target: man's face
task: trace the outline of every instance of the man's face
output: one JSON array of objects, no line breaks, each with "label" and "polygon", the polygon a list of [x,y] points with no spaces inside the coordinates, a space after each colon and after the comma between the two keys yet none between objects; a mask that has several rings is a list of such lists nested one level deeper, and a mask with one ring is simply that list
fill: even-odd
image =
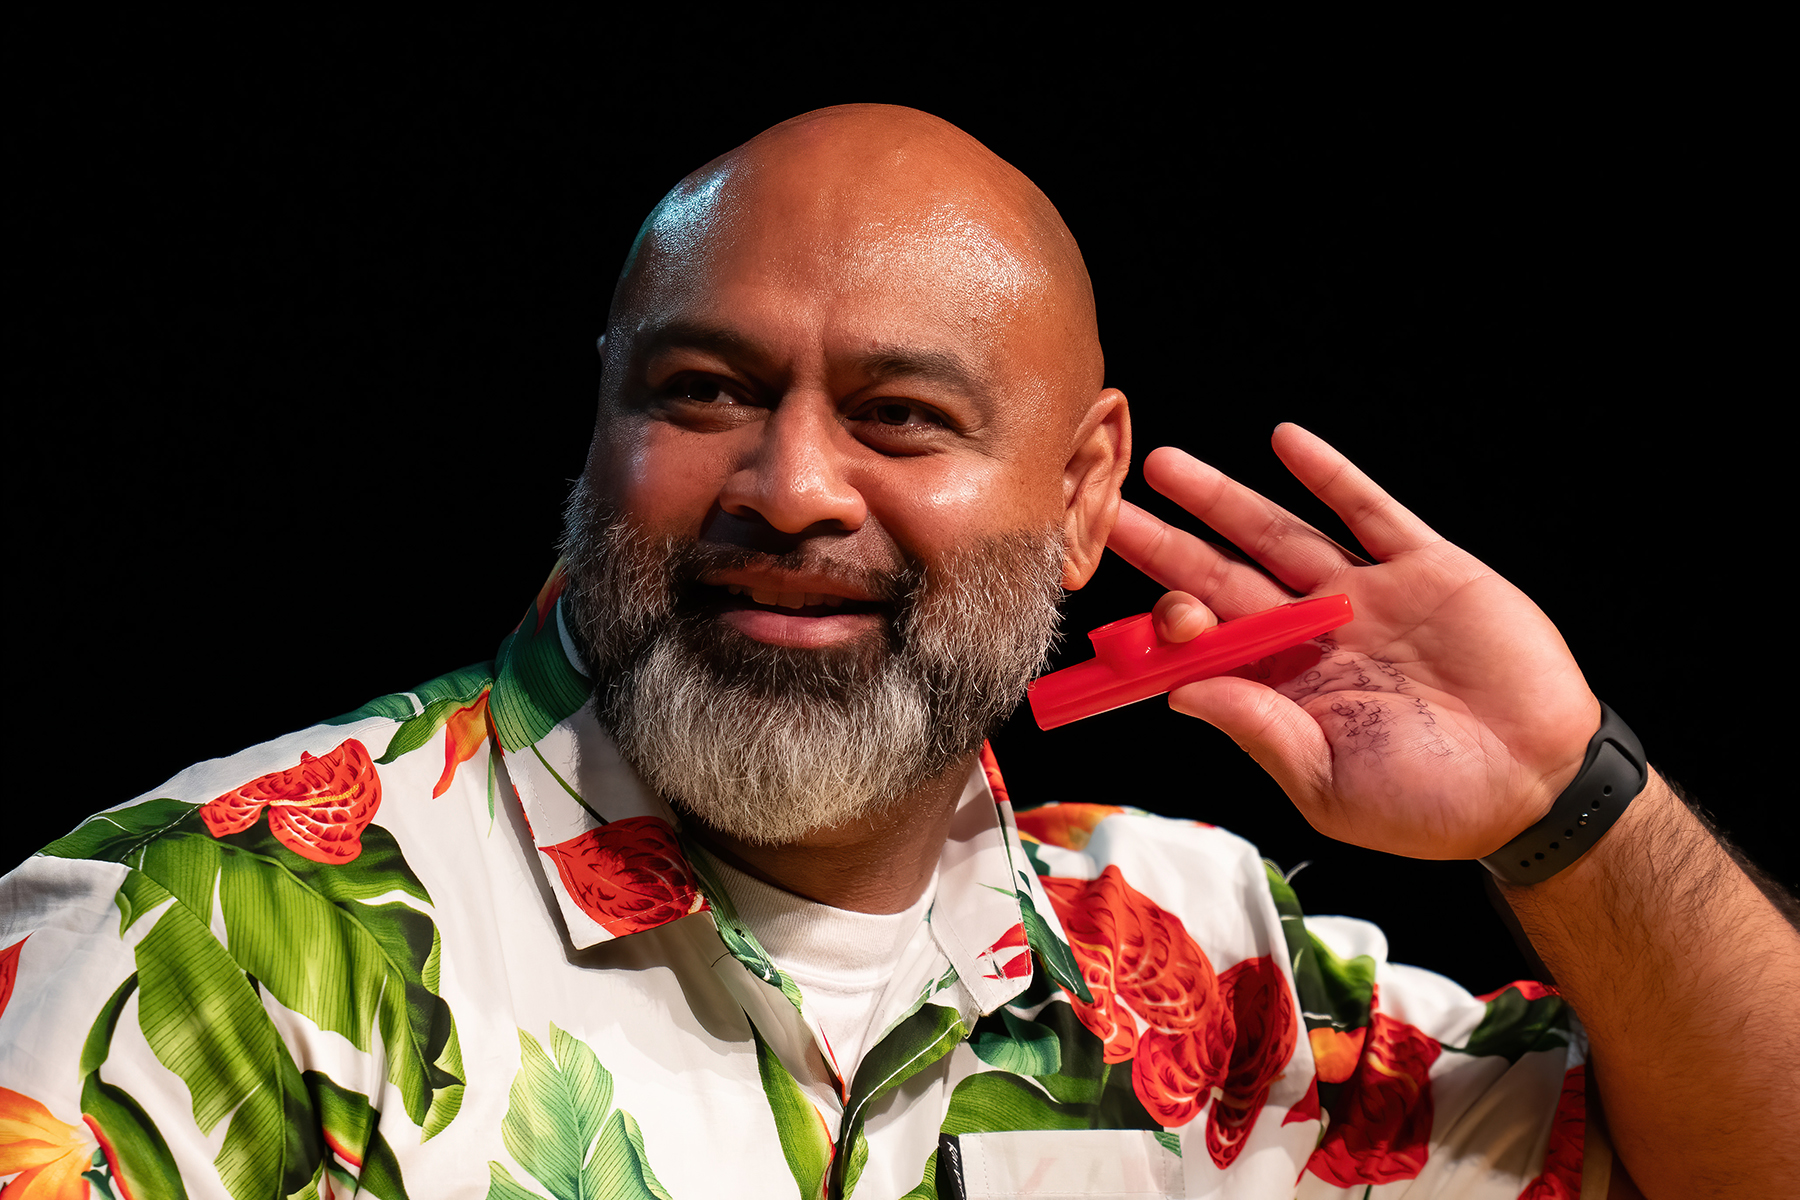
[{"label": "man's face", "polygon": [[1074,372],[1047,270],[1017,249],[1018,232],[949,203],[893,201],[878,188],[819,190],[754,180],[755,197],[707,195],[662,217],[618,303],[608,338],[599,430],[568,528],[574,604],[599,675],[599,711],[632,764],[671,799],[745,841],[778,841],[886,803],[974,749],[989,725],[1010,710],[1053,636]]}]

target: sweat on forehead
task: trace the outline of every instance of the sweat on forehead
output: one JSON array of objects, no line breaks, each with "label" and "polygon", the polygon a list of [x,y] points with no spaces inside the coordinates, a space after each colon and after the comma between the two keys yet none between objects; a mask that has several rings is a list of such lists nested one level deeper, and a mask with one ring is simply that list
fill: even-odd
[{"label": "sweat on forehead", "polygon": [[667,195],[645,221],[621,274],[609,326],[615,331],[645,299],[706,287],[712,268],[722,257],[753,262],[771,277],[804,273],[817,279],[816,263],[831,263],[830,286],[839,288],[924,286],[955,292],[971,317],[1006,322],[1026,313],[1055,327],[1065,345],[1092,346],[1090,386],[1099,387],[1099,359],[1091,287],[1076,242],[1049,201],[1025,176],[964,132],[931,115],[895,106],[849,105],[804,114],[774,127],[688,176]]}]

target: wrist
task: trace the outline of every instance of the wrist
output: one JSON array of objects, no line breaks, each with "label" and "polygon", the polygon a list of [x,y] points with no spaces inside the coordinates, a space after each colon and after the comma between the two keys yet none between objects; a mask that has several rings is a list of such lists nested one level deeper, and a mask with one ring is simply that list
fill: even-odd
[{"label": "wrist", "polygon": [[1606,835],[1649,781],[1649,771],[1640,742],[1628,727],[1602,702],[1600,727],[1590,740],[1580,767],[1551,805],[1546,815],[1479,862],[1503,881],[1516,886],[1531,886],[1550,878],[1582,857]]}]

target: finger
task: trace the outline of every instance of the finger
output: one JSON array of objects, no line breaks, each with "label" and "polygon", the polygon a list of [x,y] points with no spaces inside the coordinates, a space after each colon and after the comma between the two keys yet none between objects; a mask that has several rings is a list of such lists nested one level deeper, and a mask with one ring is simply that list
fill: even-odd
[{"label": "finger", "polygon": [[1218,617],[1195,597],[1183,591],[1171,591],[1159,599],[1152,612],[1154,627],[1158,637],[1167,642],[1185,642],[1218,624]]},{"label": "finger", "polygon": [[1173,447],[1160,447],[1147,457],[1144,467],[1145,479],[1158,491],[1177,502],[1238,547],[1296,593],[1307,594],[1323,588],[1344,569],[1364,561],[1288,511],[1212,467]]},{"label": "finger", "polygon": [[1384,561],[1399,554],[1441,540],[1440,536],[1408,509],[1395,500],[1346,457],[1316,435],[1291,422],[1278,425],[1271,442],[1275,452],[1292,474],[1332,509],[1377,561]]},{"label": "finger", "polygon": [[1330,781],[1331,750],[1318,723],[1297,705],[1270,688],[1241,678],[1220,676],[1181,686],[1169,694],[1169,707],[1218,727],[1257,762],[1310,819],[1319,798],[1327,794]]},{"label": "finger", "polygon": [[1193,535],[1171,526],[1130,502],[1121,502],[1117,521],[1107,547],[1163,586],[1199,597],[1217,614],[1226,619],[1262,610],[1292,599],[1279,585],[1251,565]]}]

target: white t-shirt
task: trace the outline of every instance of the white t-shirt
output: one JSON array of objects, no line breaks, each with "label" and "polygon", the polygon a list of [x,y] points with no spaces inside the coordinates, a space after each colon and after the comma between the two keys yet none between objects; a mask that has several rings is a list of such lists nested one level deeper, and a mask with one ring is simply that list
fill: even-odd
[{"label": "white t-shirt", "polygon": [[935,870],[922,895],[908,909],[888,915],[840,909],[801,897],[754,878],[717,858],[713,860],[742,922],[748,926],[766,950],[797,983],[830,1042],[846,1078],[853,1078],[864,1048],[883,1031],[872,1028],[890,980],[914,940],[931,936],[928,918],[939,879]]}]

